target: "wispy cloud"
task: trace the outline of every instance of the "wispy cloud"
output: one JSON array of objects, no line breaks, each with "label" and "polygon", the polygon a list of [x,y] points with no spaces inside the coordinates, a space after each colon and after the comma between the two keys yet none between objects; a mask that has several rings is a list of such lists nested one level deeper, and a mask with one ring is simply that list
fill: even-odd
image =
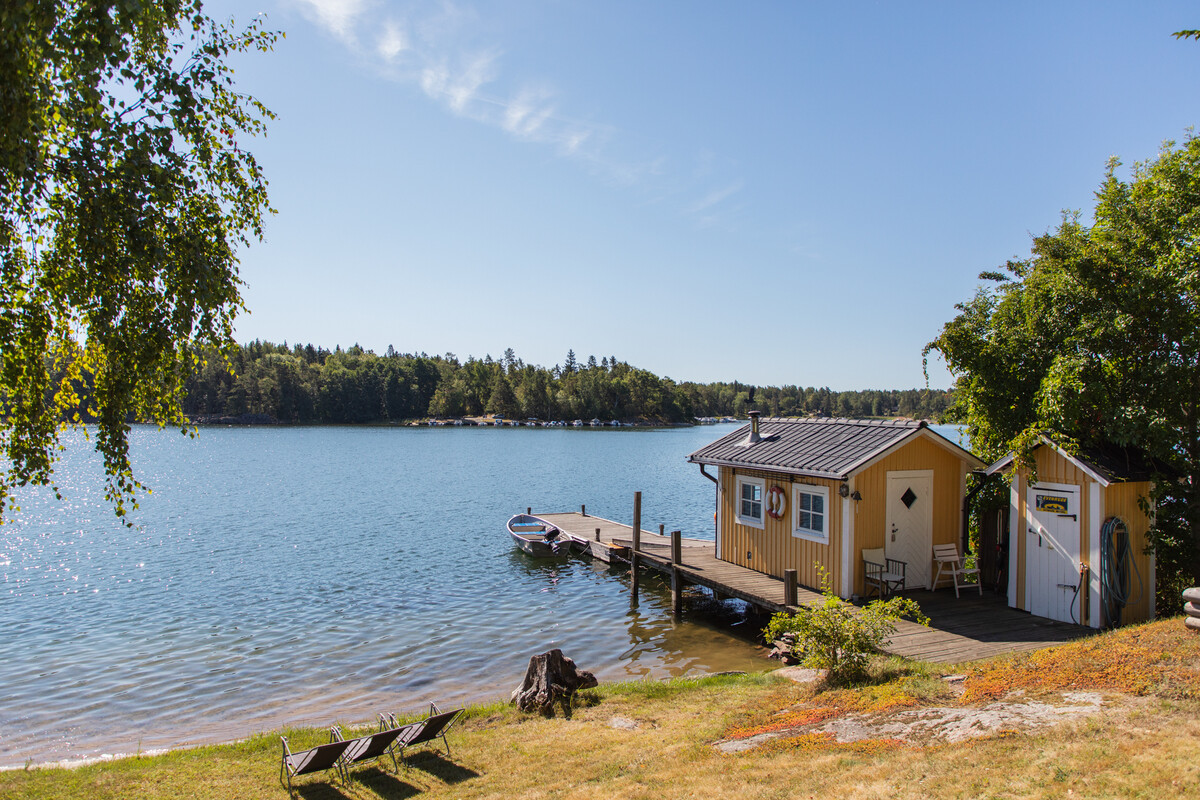
[{"label": "wispy cloud", "polygon": [[377,46],[377,52],[382,59],[389,64],[394,62],[400,54],[409,48],[409,41],[404,27],[394,20],[389,19],[384,24]]},{"label": "wispy cloud", "polygon": [[413,86],[454,115],[499,129],[516,140],[549,146],[560,156],[578,161],[609,185],[639,188],[662,199],[672,197],[697,224],[709,225],[728,209],[727,200],[743,188],[739,180],[711,189],[718,176],[710,174],[712,154],[701,154],[692,175],[676,176],[683,185],[692,184],[692,190],[665,187],[668,159],[656,153],[630,157],[625,136],[625,155],[617,155],[617,129],[606,123],[563,115],[559,109],[567,103],[549,81],[516,85],[503,74],[503,47],[481,35],[480,15],[472,7],[445,0],[416,0],[403,4],[378,0],[285,0],[298,6],[305,15],[397,83]]},{"label": "wispy cloud", "polygon": [[368,8],[370,0],[293,0],[307,16],[328,30],[339,39],[348,42],[354,42],[354,27],[356,22]]}]

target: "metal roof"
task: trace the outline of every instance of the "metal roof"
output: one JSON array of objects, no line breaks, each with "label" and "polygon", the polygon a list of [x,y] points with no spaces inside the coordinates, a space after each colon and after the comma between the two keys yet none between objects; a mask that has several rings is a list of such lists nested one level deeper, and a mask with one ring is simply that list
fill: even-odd
[{"label": "metal roof", "polygon": [[765,418],[759,424],[760,441],[749,444],[750,426],[744,426],[690,455],[688,461],[695,463],[763,469],[814,477],[844,480],[876,458],[912,437],[920,435],[935,437],[939,444],[959,452],[967,460],[982,466],[977,457],[929,429],[924,421],[896,420]]}]

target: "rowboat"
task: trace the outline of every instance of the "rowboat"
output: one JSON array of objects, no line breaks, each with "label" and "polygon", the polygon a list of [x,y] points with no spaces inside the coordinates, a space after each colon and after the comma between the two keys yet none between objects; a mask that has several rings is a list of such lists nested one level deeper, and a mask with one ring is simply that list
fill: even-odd
[{"label": "rowboat", "polygon": [[530,556],[542,558],[566,556],[570,551],[572,540],[551,523],[530,514],[516,514],[507,521],[508,531],[519,548]]}]

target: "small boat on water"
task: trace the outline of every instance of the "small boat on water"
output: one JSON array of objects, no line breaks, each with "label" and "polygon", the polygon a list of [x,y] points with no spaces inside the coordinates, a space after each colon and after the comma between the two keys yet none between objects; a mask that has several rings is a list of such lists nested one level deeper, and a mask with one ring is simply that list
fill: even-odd
[{"label": "small boat on water", "polygon": [[516,514],[507,521],[507,528],[514,541],[520,549],[531,556],[540,558],[566,556],[570,551],[572,539],[551,523],[538,517],[527,514]]}]

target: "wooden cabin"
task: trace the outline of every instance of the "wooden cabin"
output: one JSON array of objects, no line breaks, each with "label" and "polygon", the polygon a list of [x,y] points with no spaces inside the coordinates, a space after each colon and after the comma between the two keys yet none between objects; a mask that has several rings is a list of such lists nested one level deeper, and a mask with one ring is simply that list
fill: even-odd
[{"label": "wooden cabin", "polygon": [[1034,451],[1036,483],[1030,483],[1029,469],[1016,464],[1011,454],[986,469],[988,475],[1003,471],[1010,479],[1008,570],[1008,605],[1049,619],[1099,627],[1151,620],[1155,615],[1155,567],[1153,555],[1145,553],[1150,520],[1139,506],[1139,497],[1150,497],[1152,464],[1139,452],[1113,447],[1090,448],[1074,456],[1044,437]]},{"label": "wooden cabin", "polygon": [[[966,474],[985,465],[974,455],[932,430],[924,422],[834,419],[759,418],[752,412],[750,423],[689,456],[716,485],[716,555],[720,559],[781,578],[786,569],[796,569],[799,583],[815,590],[821,587],[820,567],[828,572],[831,589],[843,598],[865,594],[861,551],[884,547],[887,557],[906,562],[906,588],[927,588],[933,578],[932,545],[954,543],[963,549]],[[715,476],[705,470],[710,466],[718,468]]]}]

